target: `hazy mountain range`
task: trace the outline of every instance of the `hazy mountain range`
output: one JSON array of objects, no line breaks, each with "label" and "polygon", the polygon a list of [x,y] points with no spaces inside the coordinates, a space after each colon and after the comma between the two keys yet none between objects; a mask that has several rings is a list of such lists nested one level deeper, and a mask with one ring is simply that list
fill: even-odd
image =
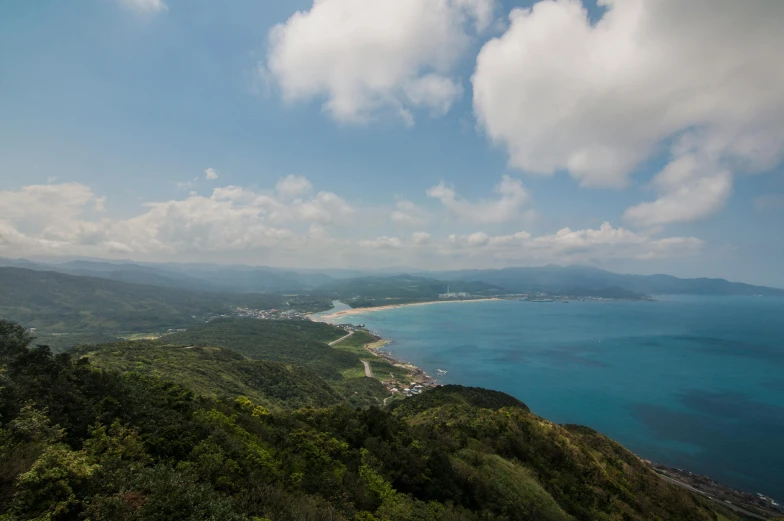
[{"label": "hazy mountain range", "polygon": [[353,293],[364,296],[367,292],[377,293],[381,279],[389,279],[381,285],[391,289],[400,275],[415,276],[420,284],[428,286],[428,292],[443,293],[454,282],[484,283],[483,285],[454,287],[452,291],[474,291],[481,290],[485,293],[523,293],[536,292],[580,296],[609,296],[628,297],[663,294],[736,295],[784,295],[784,289],[750,285],[714,278],[683,279],[667,275],[638,275],[620,274],[585,266],[555,266],[507,268],[501,269],[445,271],[426,271],[403,267],[371,271],[328,269],[296,270],[238,265],[151,263],[139,263],[127,261],[75,260],[63,262],[39,262],[22,259],[0,258],[0,267],[15,267],[41,271],[52,271],[71,275],[95,277],[121,282],[196,291],[227,292],[324,292],[334,294]]}]

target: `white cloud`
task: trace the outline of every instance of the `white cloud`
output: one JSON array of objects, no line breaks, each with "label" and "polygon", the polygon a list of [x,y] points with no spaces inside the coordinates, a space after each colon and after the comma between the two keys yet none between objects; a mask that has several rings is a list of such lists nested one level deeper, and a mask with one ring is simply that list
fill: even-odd
[{"label": "white cloud", "polygon": [[153,14],[162,11],[168,10],[167,5],[161,0],[118,0],[120,4],[130,10],[143,14]]},{"label": "white cloud", "polygon": [[69,221],[74,219],[83,213],[86,206],[92,202],[98,210],[103,206],[103,199],[97,198],[89,187],[78,183],[62,183],[60,184],[34,185],[25,186],[20,191],[0,191],[0,220],[18,222],[25,226],[57,225],[60,220]]},{"label": "white cloud", "polygon": [[296,12],[286,23],[277,25],[270,33],[267,63],[259,66],[262,76],[273,79],[280,88],[283,98],[289,102],[325,98],[324,109],[337,121],[348,123],[366,122],[380,113],[392,112],[409,124],[414,123],[410,108],[428,108],[436,115],[446,113],[463,92],[459,82],[451,75],[457,61],[467,48],[473,31],[482,31],[491,22],[495,0],[315,0],[310,10]]},{"label": "white cloud", "polygon": [[192,260],[241,258],[248,262],[318,267],[355,265],[358,258],[367,263],[421,263],[431,267],[466,267],[531,264],[553,262],[566,263],[613,259],[643,259],[692,255],[702,250],[702,241],[689,237],[656,238],[652,233],[642,234],[604,224],[598,229],[573,230],[565,228],[552,235],[533,236],[525,231],[509,234],[494,234],[483,231],[438,236],[421,229],[405,236],[383,234],[383,225],[363,229],[374,234],[368,239],[357,233],[356,221],[369,221],[366,209],[356,210],[337,194],[322,191],[309,198],[285,199],[275,192],[251,190],[237,186],[216,187],[208,197],[193,193],[182,199],[145,204],[139,214],[127,219],[112,219],[95,212],[105,207],[105,199],[95,195],[89,187],[76,183],[28,186],[16,191],[0,191],[0,205],[5,211],[0,217],[0,254],[16,256],[48,254],[133,257],[154,260],[188,259]]},{"label": "white cloud", "polygon": [[450,246],[463,254],[508,263],[526,264],[550,262],[569,263],[616,259],[643,259],[684,256],[698,253],[705,244],[698,239],[690,237],[678,237],[658,239],[648,235],[640,234],[621,228],[613,228],[609,223],[605,223],[598,229],[572,230],[568,228],[561,229],[554,234],[535,237],[524,231],[509,235],[491,236],[481,232],[468,235],[450,235],[449,240]]},{"label": "white cloud", "polygon": [[397,237],[389,237],[384,236],[369,240],[361,241],[361,245],[368,248],[379,249],[394,249],[401,248],[403,244],[401,240]]},{"label": "white cloud", "polygon": [[204,172],[206,181],[207,180],[215,180],[219,177],[217,172],[212,168],[207,168]]},{"label": "white cloud", "polygon": [[294,213],[300,220],[308,222],[315,222],[321,224],[346,224],[354,213],[354,209],[343,199],[335,194],[330,192],[319,192],[315,197],[309,200],[295,200],[292,205]]},{"label": "white cloud", "polygon": [[[355,210],[341,198],[330,192],[320,192],[311,198],[287,201],[265,193],[252,191],[236,186],[216,188],[208,198],[192,192],[186,199],[146,204],[144,212],[132,218],[121,220],[89,220],[83,215],[91,204],[94,211],[104,211],[106,198],[95,196],[90,188],[75,182],[56,185],[37,185],[24,187],[18,191],[0,191],[0,205],[5,210],[0,218],[1,243],[6,247],[19,246],[35,254],[57,249],[73,253],[98,255],[116,252],[157,253],[168,254],[186,252],[229,251],[271,247],[304,238],[285,226],[310,225],[312,231],[325,226],[346,223]],[[310,240],[319,233],[312,233]]]},{"label": "white cloud", "polygon": [[422,227],[427,221],[427,217],[425,212],[411,201],[407,200],[399,200],[396,204],[395,209],[389,214],[389,218],[395,223],[399,225],[413,227]]},{"label": "white cloud", "polygon": [[431,239],[431,235],[429,233],[422,231],[412,233],[411,240],[413,244],[420,246],[426,245],[430,243]]},{"label": "white cloud", "polygon": [[276,191],[283,199],[288,199],[300,196],[310,192],[313,188],[312,184],[304,176],[289,175],[279,180],[276,185]]},{"label": "white cloud", "polygon": [[697,159],[689,176],[675,184],[666,184],[666,170],[653,182],[661,198],[629,209],[627,219],[642,225],[689,220],[703,217],[719,209],[730,195],[732,174],[765,171],[780,163],[784,154],[784,78],[779,49],[784,48],[784,33],[781,29],[784,1],[737,2],[733,0],[658,0],[604,0],[599,3],[608,9],[594,25],[578,0],[545,0],[528,9],[513,9],[506,33],[486,43],[479,54],[473,79],[475,115],[491,139],[508,150],[510,165],[531,173],[550,174],[564,169],[584,186],[623,187],[636,167],[675,138],[671,151],[673,164],[690,155]]},{"label": "white cloud", "polygon": [[430,198],[438,199],[447,210],[455,217],[461,220],[482,223],[502,223],[520,219],[522,207],[530,199],[530,195],[521,182],[517,179],[507,176],[503,176],[501,182],[495,187],[495,191],[500,197],[495,200],[484,200],[474,203],[468,201],[456,194],[455,190],[442,182],[438,185],[428,189],[427,194]]},{"label": "white cloud", "polygon": [[624,219],[638,226],[658,226],[676,222],[691,221],[705,217],[721,209],[732,192],[732,177],[729,171],[720,169],[718,164],[706,168],[694,155],[684,155],[673,160],[654,178],[653,184],[661,194],[658,199],[631,207],[624,212]]}]

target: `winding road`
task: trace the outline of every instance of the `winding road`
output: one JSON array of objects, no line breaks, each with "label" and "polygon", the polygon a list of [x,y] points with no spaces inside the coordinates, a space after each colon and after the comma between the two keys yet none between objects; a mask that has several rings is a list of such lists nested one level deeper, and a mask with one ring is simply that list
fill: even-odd
[{"label": "winding road", "polygon": [[348,334],[338,339],[328,343],[329,346],[333,346],[338,343],[350,337],[354,334],[354,331],[350,331]]},{"label": "winding road", "polygon": [[373,378],[374,376],[372,370],[368,361],[362,360],[363,366],[364,364],[365,375],[366,377]]}]

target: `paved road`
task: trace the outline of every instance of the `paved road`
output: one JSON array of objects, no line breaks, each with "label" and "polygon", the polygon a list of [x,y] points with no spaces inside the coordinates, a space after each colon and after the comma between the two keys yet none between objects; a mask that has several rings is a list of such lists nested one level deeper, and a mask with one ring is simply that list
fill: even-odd
[{"label": "paved road", "polygon": [[348,334],[340,338],[329,343],[328,345],[332,346],[348,338],[354,334],[354,331],[350,331]]},{"label": "paved road", "polygon": [[364,366],[365,372],[365,376],[371,378],[375,377],[374,376],[371,368],[369,362],[362,360],[362,362]]},{"label": "paved road", "polygon": [[763,521],[767,519],[767,518],[755,513],[749,511],[743,508],[728,502],[718,500],[703,491],[690,486],[687,484],[662,474],[656,473],[662,478],[670,483],[699,494],[737,512],[740,512],[746,515]]}]

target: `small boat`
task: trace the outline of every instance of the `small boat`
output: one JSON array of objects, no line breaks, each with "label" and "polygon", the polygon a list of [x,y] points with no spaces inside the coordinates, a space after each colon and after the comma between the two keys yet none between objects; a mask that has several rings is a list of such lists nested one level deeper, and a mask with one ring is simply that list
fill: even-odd
[{"label": "small boat", "polygon": [[440,369],[437,369],[436,372],[440,375],[444,375],[448,373],[448,371]]}]

